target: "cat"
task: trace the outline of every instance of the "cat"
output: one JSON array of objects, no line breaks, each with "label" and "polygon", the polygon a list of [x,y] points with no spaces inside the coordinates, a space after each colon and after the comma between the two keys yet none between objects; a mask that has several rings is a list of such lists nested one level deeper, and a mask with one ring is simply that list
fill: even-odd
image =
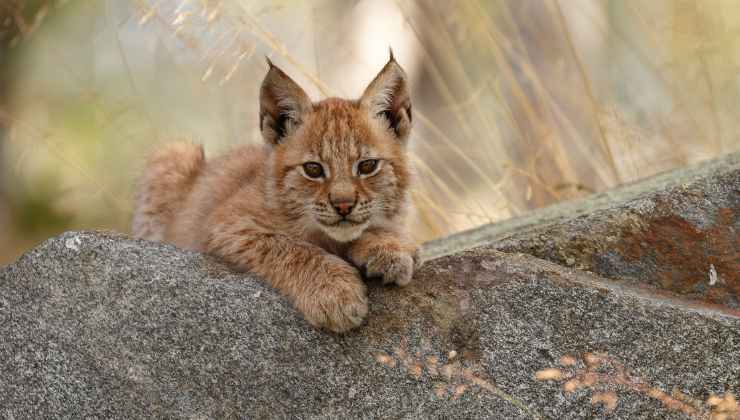
[{"label": "cat", "polygon": [[364,270],[366,277],[382,277],[384,283],[406,286],[421,263],[417,246],[407,233],[405,221],[410,205],[409,192],[412,176],[408,155],[408,146],[412,115],[407,76],[391,52],[390,59],[357,101],[330,97],[314,104],[301,87],[268,59],[269,69],[261,86],[259,123],[264,144],[241,146],[220,157],[206,161],[202,146],[186,143],[173,143],[153,153],[136,188],[132,232],[135,237],[172,243],[181,247],[214,255],[237,269],[257,274],[289,298],[310,325],[336,332],[343,332],[361,325],[368,312],[366,288],[359,270]]}]

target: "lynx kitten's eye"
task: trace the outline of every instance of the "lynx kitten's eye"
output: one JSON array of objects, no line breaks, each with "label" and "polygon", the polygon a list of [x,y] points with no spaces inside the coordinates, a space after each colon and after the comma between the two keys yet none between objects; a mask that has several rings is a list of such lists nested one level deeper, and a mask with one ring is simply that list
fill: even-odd
[{"label": "lynx kitten's eye", "polygon": [[369,159],[363,161],[359,163],[358,168],[358,173],[361,175],[368,175],[374,172],[377,167],[378,163],[378,159]]},{"label": "lynx kitten's eye", "polygon": [[316,179],[320,178],[324,176],[324,171],[322,165],[316,162],[308,162],[303,164],[303,168],[305,173],[308,177]]}]

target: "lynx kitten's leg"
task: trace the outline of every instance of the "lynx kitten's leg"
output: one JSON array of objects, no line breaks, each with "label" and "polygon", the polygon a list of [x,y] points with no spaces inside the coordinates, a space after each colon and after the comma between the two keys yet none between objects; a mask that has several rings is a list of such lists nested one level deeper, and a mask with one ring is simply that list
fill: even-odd
[{"label": "lynx kitten's leg", "polygon": [[165,232],[172,219],[182,202],[187,196],[192,186],[205,164],[204,152],[202,146],[186,143],[175,143],[168,145],[154,153],[147,163],[140,181],[136,188],[132,229],[133,236],[150,240],[161,241],[165,239]]},{"label": "lynx kitten's leg", "polygon": [[411,282],[414,270],[422,266],[417,247],[397,233],[383,230],[369,230],[353,243],[349,251],[349,259],[358,267],[365,267],[367,277],[382,277],[384,285],[394,283],[400,286],[404,286]]},{"label": "lynx kitten's leg", "polygon": [[247,231],[243,230],[233,233],[223,232],[215,232],[208,244],[208,252],[219,256],[241,269],[250,271],[263,277],[274,287],[290,298],[309,323],[317,327],[323,327],[336,332],[343,332],[360,325],[367,314],[368,308],[365,287],[356,269],[340,258],[326,252],[320,248],[282,235]]}]

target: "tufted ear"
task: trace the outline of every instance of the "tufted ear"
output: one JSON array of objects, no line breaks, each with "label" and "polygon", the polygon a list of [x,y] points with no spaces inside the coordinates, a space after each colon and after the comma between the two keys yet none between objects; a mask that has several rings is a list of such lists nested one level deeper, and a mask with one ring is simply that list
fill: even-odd
[{"label": "tufted ear", "polygon": [[360,100],[360,105],[368,111],[372,117],[380,119],[384,122],[400,141],[405,142],[409,135],[412,119],[411,102],[408,87],[408,83],[405,72],[395,60],[391,50],[390,57],[388,62],[365,90]]},{"label": "tufted ear", "polygon": [[301,123],[305,115],[312,110],[312,102],[303,89],[268,59],[269,70],[262,84],[260,94],[260,127],[264,140],[271,144],[277,144],[284,138],[294,132]]}]

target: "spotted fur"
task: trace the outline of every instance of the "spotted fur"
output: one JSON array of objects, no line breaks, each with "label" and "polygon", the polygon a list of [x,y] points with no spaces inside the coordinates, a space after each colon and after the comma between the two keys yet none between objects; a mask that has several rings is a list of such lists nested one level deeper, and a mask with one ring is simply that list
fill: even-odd
[{"label": "spotted fur", "polygon": [[[238,269],[256,273],[289,298],[310,324],[339,332],[360,326],[368,311],[365,286],[360,273],[402,286],[409,283],[418,261],[417,248],[406,233],[404,219],[409,206],[408,191],[411,180],[406,145],[411,125],[411,107],[405,73],[392,57],[358,100],[331,98],[313,104],[301,88],[272,63],[262,85],[260,97],[260,126],[265,144],[240,147],[220,157],[206,161],[201,146],[183,143],[169,146],[155,153],[149,161],[137,189],[132,230],[136,237],[164,241],[217,256]],[[357,171],[359,161],[377,158],[379,166],[371,176],[360,175]],[[314,180],[306,174],[303,165],[307,162],[321,163],[325,177]]]}]

